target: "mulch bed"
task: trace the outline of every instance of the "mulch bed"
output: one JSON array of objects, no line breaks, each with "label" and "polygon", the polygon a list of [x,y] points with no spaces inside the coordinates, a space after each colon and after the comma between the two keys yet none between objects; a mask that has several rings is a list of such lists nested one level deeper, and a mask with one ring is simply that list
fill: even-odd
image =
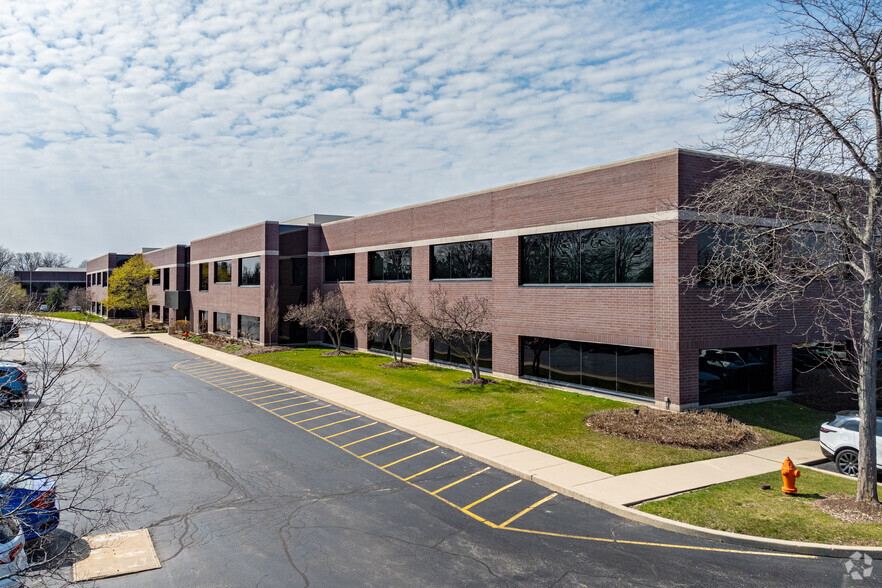
[{"label": "mulch bed", "polygon": [[710,411],[684,412],[680,413],[647,408],[639,408],[639,414],[635,414],[634,408],[598,412],[586,418],[583,423],[593,430],[612,436],[683,448],[716,451],[742,451],[756,448],[760,440],[759,435],[750,427],[725,415]]},{"label": "mulch bed", "polygon": [[498,383],[496,381],[491,379],[485,378],[468,378],[458,382],[459,384],[472,385],[485,385]]},{"label": "mulch bed", "polygon": [[814,506],[819,510],[836,518],[849,523],[873,523],[882,524],[882,504],[876,503],[858,502],[855,497],[841,494],[836,494],[813,502]]},{"label": "mulch bed", "polygon": [[415,366],[416,364],[410,362],[394,361],[388,363],[380,364],[379,367],[390,368],[395,368],[393,369],[402,368],[406,368]]}]

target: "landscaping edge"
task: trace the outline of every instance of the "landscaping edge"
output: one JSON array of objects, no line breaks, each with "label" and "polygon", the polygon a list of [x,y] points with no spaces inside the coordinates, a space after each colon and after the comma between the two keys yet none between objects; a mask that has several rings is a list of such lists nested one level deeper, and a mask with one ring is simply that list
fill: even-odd
[{"label": "landscaping edge", "polygon": [[[668,531],[727,544],[810,556],[833,557],[850,557],[855,551],[882,558],[882,547],[862,546],[848,546],[802,542],[745,535],[701,527],[647,513],[625,506],[599,500],[567,487],[534,479],[529,472],[516,470],[507,465],[504,470],[523,479],[539,484],[551,490],[632,521]],[[228,354],[164,334],[151,334],[139,336],[223,364],[248,372],[247,367],[222,357]],[[400,429],[456,451],[495,467],[502,465],[470,452],[467,448],[454,446],[449,442],[444,442],[427,435],[416,428],[409,430],[397,423],[387,423]],[[98,323],[85,323],[106,334]],[[230,355],[229,359],[249,360]],[[82,322],[62,319],[52,319],[67,322]],[[383,418],[369,417],[384,423]],[[298,374],[300,378],[314,379]],[[323,385],[327,384],[319,380],[313,380]],[[352,394],[361,394],[350,390]],[[364,398],[373,398],[363,394]]]}]

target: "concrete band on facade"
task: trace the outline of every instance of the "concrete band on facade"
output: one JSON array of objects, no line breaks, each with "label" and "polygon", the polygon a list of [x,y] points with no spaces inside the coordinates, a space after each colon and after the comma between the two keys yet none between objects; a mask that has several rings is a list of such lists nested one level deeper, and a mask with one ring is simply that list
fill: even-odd
[{"label": "concrete band on facade", "polygon": [[[691,196],[719,174],[719,160],[708,154],[676,149],[625,161],[378,213],[349,218],[315,215],[285,222],[267,221],[166,248],[143,251],[145,259],[160,270],[160,282],[150,286],[158,317],[164,321],[189,320],[193,329],[213,330],[216,314],[229,315],[232,335],[239,330],[241,316],[259,320],[259,344],[320,341],[320,334],[306,333],[284,323],[273,333],[266,330],[266,301],[271,285],[278,287],[281,316],[289,305],[305,301],[312,290],[339,290],[352,309],[365,306],[378,282],[411,288],[418,300],[440,286],[452,296],[477,295],[489,298],[498,317],[492,332],[492,373],[509,378],[525,378],[523,349],[527,339],[582,343],[583,357],[588,343],[615,350],[617,367],[630,350],[652,350],[650,398],[658,406],[677,410],[699,406],[699,357],[702,351],[760,347],[769,349],[770,382],[766,397],[789,394],[792,389],[792,345],[803,342],[789,325],[771,329],[735,328],[695,292],[685,290],[682,281],[698,263],[695,239],[682,238],[692,216],[682,210]],[[652,278],[649,283],[522,284],[522,239],[529,235],[641,224],[652,225]],[[430,255],[433,246],[486,239],[492,242],[492,278],[431,280]],[[369,281],[369,257],[372,252],[398,248],[411,249],[410,281]],[[105,277],[133,254],[109,253],[87,262],[87,277],[95,311],[104,314],[99,302],[106,297]],[[325,283],[325,261],[334,255],[354,255],[353,280]],[[255,286],[239,285],[239,264],[252,257],[260,258],[260,283]],[[417,360],[430,360],[430,342],[413,338],[411,355]],[[231,282],[215,283],[214,276],[216,262],[231,261]],[[354,334],[354,347],[368,349],[368,330],[362,326]],[[200,285],[200,266],[207,263],[209,283]],[[177,308],[166,305],[167,292],[176,292]],[[597,391],[596,387],[577,385],[573,389]]]}]

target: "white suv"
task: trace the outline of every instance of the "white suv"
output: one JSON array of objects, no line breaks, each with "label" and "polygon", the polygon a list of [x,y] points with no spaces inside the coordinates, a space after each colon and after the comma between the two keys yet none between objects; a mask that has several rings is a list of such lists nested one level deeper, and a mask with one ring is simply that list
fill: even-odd
[{"label": "white suv", "polygon": [[[858,463],[859,415],[858,411],[843,411],[836,414],[834,419],[820,426],[820,447],[823,454],[834,462],[839,472],[849,476],[857,476],[858,470]],[[876,459],[878,464],[882,464],[882,413],[877,413]]]},{"label": "white suv", "polygon": [[16,575],[27,567],[27,559],[24,548],[25,539],[23,531],[19,523],[11,518],[2,518],[0,522],[0,587],[5,588],[17,587],[22,584]]}]

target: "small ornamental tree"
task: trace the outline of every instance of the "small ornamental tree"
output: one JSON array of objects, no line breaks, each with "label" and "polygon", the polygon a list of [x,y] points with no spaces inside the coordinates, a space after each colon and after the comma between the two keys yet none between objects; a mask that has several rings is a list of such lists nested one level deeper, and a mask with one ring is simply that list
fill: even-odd
[{"label": "small ornamental tree", "polygon": [[71,290],[68,296],[67,301],[68,308],[80,307],[80,312],[84,314],[90,310],[92,301],[90,292],[87,288],[77,287]]},{"label": "small ornamental tree", "polygon": [[46,303],[49,311],[57,311],[63,307],[67,297],[66,293],[63,287],[56,284],[48,292]]},{"label": "small ornamental tree", "polygon": [[135,312],[139,319],[141,329],[145,328],[145,319],[154,297],[147,287],[153,274],[153,266],[144,260],[142,255],[135,255],[111,273],[108,279],[108,296],[102,303],[110,310],[130,310]]},{"label": "small ornamental tree", "polygon": [[493,382],[481,377],[479,357],[482,344],[490,340],[493,322],[495,318],[488,298],[472,295],[463,296],[451,300],[444,289],[436,288],[431,291],[426,306],[413,308],[413,327],[416,334],[421,337],[441,341],[460,356],[464,357],[473,377],[461,383],[482,384]]},{"label": "small ornamental tree", "polygon": [[334,355],[342,355],[341,346],[343,332],[353,331],[354,325],[352,314],[346,305],[342,295],[339,291],[332,291],[323,295],[317,288],[312,295],[312,301],[307,304],[291,305],[284,316],[284,321],[296,321],[307,328],[315,330],[323,330],[328,333],[335,347]]},{"label": "small ornamental tree", "polygon": [[416,307],[411,288],[397,289],[384,284],[378,286],[371,291],[370,302],[360,313],[359,322],[364,323],[373,338],[385,338],[389,345],[393,355],[393,363],[398,364],[403,364],[402,337],[414,321],[413,313]]},{"label": "small ornamental tree", "polygon": [[265,319],[265,326],[268,343],[273,342],[278,340],[278,331],[280,313],[279,300],[279,290],[277,285],[274,283],[268,287],[266,298]]}]

